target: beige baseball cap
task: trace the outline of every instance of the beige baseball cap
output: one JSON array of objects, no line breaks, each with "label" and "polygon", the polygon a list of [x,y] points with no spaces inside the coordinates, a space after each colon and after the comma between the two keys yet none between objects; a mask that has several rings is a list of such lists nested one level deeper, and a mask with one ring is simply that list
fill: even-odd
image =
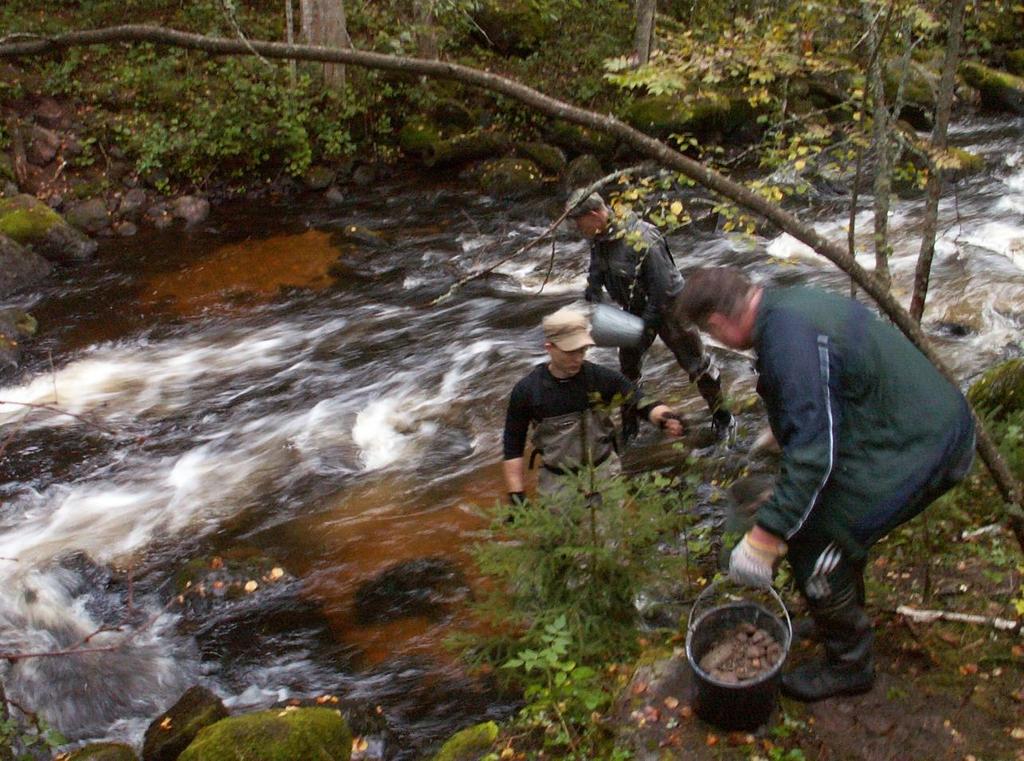
[{"label": "beige baseball cap", "polygon": [[575,351],[581,348],[596,345],[590,334],[589,322],[586,315],[574,309],[565,307],[543,318],[542,325],[546,340],[550,342],[563,351]]}]

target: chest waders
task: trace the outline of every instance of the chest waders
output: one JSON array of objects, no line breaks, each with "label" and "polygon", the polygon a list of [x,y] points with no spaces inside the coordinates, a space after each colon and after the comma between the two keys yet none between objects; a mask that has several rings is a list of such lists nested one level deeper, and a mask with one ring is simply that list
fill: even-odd
[{"label": "chest waders", "polygon": [[589,408],[581,412],[576,412],[545,418],[535,425],[532,437],[534,456],[540,453],[543,469],[539,478],[539,490],[543,493],[551,493],[566,481],[562,476],[578,472],[584,468],[597,468],[612,458],[615,453],[615,430],[613,421],[608,413]]}]

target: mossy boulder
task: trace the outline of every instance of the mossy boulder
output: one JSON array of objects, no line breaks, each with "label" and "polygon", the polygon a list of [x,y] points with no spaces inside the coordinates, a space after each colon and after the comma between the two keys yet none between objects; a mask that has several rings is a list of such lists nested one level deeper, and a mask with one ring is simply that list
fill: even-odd
[{"label": "mossy boulder", "polygon": [[66,761],[138,761],[138,758],[130,746],[118,743],[92,743],[76,750],[66,757]]},{"label": "mossy boulder", "polygon": [[196,738],[179,757],[179,761],[313,761],[349,761],[351,755],[352,735],[345,720],[336,709],[310,707],[271,710],[227,718],[201,730]]},{"label": "mossy boulder", "polygon": [[445,140],[440,140],[428,145],[423,153],[424,164],[429,167],[453,165],[483,159],[488,159],[505,154],[512,144],[507,135],[492,131],[478,131],[478,132],[462,134]]},{"label": "mossy boulder", "polygon": [[447,740],[438,753],[434,756],[433,761],[476,761],[488,752],[498,737],[499,730],[496,722],[490,721],[461,730]]},{"label": "mossy boulder", "polygon": [[974,62],[969,61],[961,64],[960,72],[966,82],[979,91],[983,107],[997,110],[1007,110],[1017,113],[1024,113],[1024,78]]},{"label": "mossy boulder", "polygon": [[146,730],[142,749],[143,761],[175,761],[181,753],[195,738],[202,729],[228,717],[228,712],[221,700],[209,690],[200,686],[193,686],[187,690],[173,706],[154,720]]},{"label": "mossy boulder", "polygon": [[902,79],[902,98],[903,106],[898,117],[906,120],[917,129],[926,130],[932,127],[936,101],[936,94],[938,86],[938,76],[916,62],[911,62],[904,75],[903,67],[893,61],[886,67],[885,76],[886,97],[890,102],[894,102]]},{"label": "mossy boulder", "polygon": [[516,158],[504,158],[485,162],[478,176],[478,183],[483,193],[500,198],[516,198],[525,196],[538,191],[543,187],[543,172],[532,160]]},{"label": "mossy boulder", "polygon": [[302,178],[304,186],[308,189],[314,191],[321,191],[326,189],[332,185],[336,179],[337,173],[334,169],[321,165],[313,165],[307,169]]},{"label": "mossy boulder", "polygon": [[516,152],[535,163],[544,171],[551,174],[558,175],[565,169],[567,161],[564,151],[556,146],[537,141],[520,143],[516,147]]},{"label": "mossy boulder", "polygon": [[525,56],[538,50],[544,40],[554,36],[557,32],[554,20],[544,14],[538,4],[529,0],[483,0],[473,13],[474,35],[481,44],[494,49],[503,55]]},{"label": "mossy boulder", "polygon": [[421,157],[429,156],[433,151],[434,146],[443,139],[437,125],[418,119],[405,123],[399,133],[399,146],[406,154]]},{"label": "mossy boulder", "polygon": [[546,139],[553,144],[564,148],[570,155],[591,154],[604,157],[611,156],[616,150],[616,140],[605,133],[594,130],[571,123],[559,120],[552,123],[546,131]]},{"label": "mossy boulder", "polygon": [[989,369],[971,385],[967,397],[980,416],[992,415],[996,420],[1002,419],[1010,414],[1024,410],[1024,357],[1009,360]]},{"label": "mossy boulder", "polygon": [[0,235],[5,235],[20,244],[31,247],[34,251],[50,261],[70,263],[86,260],[93,256],[97,248],[97,243],[70,225],[58,214],[36,198],[26,194],[20,194],[13,197],[0,199]]},{"label": "mossy boulder", "polygon": [[48,261],[38,254],[0,233],[0,298],[37,282],[50,273],[52,266]]},{"label": "mossy boulder", "polygon": [[1008,71],[1013,74],[1019,76],[1024,76],[1024,49],[1019,49],[1011,51],[1007,54],[1005,63]]},{"label": "mossy boulder", "polygon": [[690,101],[671,95],[649,96],[635,100],[624,109],[622,119],[639,130],[664,138],[678,133],[694,134],[698,139],[719,139],[744,127],[752,121],[753,113],[746,99],[733,99],[723,93],[712,93]]},{"label": "mossy boulder", "polygon": [[592,154],[583,154],[569,162],[562,177],[562,185],[565,190],[570,191],[574,189],[587,186],[604,176],[605,172],[599,160]]}]

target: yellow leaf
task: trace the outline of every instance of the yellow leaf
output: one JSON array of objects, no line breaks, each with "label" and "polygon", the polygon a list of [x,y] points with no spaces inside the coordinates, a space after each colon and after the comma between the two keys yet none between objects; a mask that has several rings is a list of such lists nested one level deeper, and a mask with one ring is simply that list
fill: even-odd
[{"label": "yellow leaf", "polygon": [[682,203],[678,201],[674,201],[670,206],[670,210],[673,214],[677,216],[682,213],[683,209]]},{"label": "yellow leaf", "polygon": [[798,159],[794,164],[794,168],[798,171],[803,170],[806,166],[806,161],[802,159]]},{"label": "yellow leaf", "polygon": [[368,742],[365,738],[361,737],[354,737],[352,743],[352,753],[360,753],[365,752],[368,748]]},{"label": "yellow leaf", "polygon": [[245,584],[244,589],[247,593],[251,593],[255,591],[258,587],[258,583],[254,580],[250,580]]},{"label": "yellow leaf", "polygon": [[170,730],[172,726],[172,721],[171,717],[165,717],[161,722],[159,726],[161,730]]},{"label": "yellow leaf", "polygon": [[279,567],[275,567],[269,572],[270,579],[275,581],[281,578],[284,574],[284,570]]}]

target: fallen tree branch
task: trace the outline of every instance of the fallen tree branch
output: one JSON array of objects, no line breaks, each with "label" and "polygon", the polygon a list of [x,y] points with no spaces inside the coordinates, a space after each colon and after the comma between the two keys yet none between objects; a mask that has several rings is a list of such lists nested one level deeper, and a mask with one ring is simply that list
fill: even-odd
[{"label": "fallen tree branch", "polygon": [[896,608],[896,613],[918,623],[931,623],[937,620],[943,620],[955,622],[990,626],[996,629],[1016,633],[1023,633],[1021,620],[1016,620],[938,610],[920,610],[904,605]]},{"label": "fallen tree branch", "polygon": [[[545,115],[601,131],[664,166],[679,171],[702,186],[759,215],[825,257],[853,279],[953,385],[958,385],[957,379],[932,346],[920,326],[900,304],[884,284],[858,264],[847,248],[821,235],[813,227],[755,191],[723,175],[616,118],[571,105],[508,78],[455,63],[389,55],[361,50],[331,48],[260,41],[243,42],[147,25],[123,25],[105,28],[69,32],[36,39],[9,41],[0,45],[0,59],[60,52],[71,47],[121,43],[153,43],[201,51],[214,55],[252,55],[255,51],[267,58],[304,60],[345,64],[451,80],[509,97]],[[972,410],[977,432],[977,448],[1007,505],[1005,518],[1024,552],[1024,488],[1005,462],[979,416]]]}]

